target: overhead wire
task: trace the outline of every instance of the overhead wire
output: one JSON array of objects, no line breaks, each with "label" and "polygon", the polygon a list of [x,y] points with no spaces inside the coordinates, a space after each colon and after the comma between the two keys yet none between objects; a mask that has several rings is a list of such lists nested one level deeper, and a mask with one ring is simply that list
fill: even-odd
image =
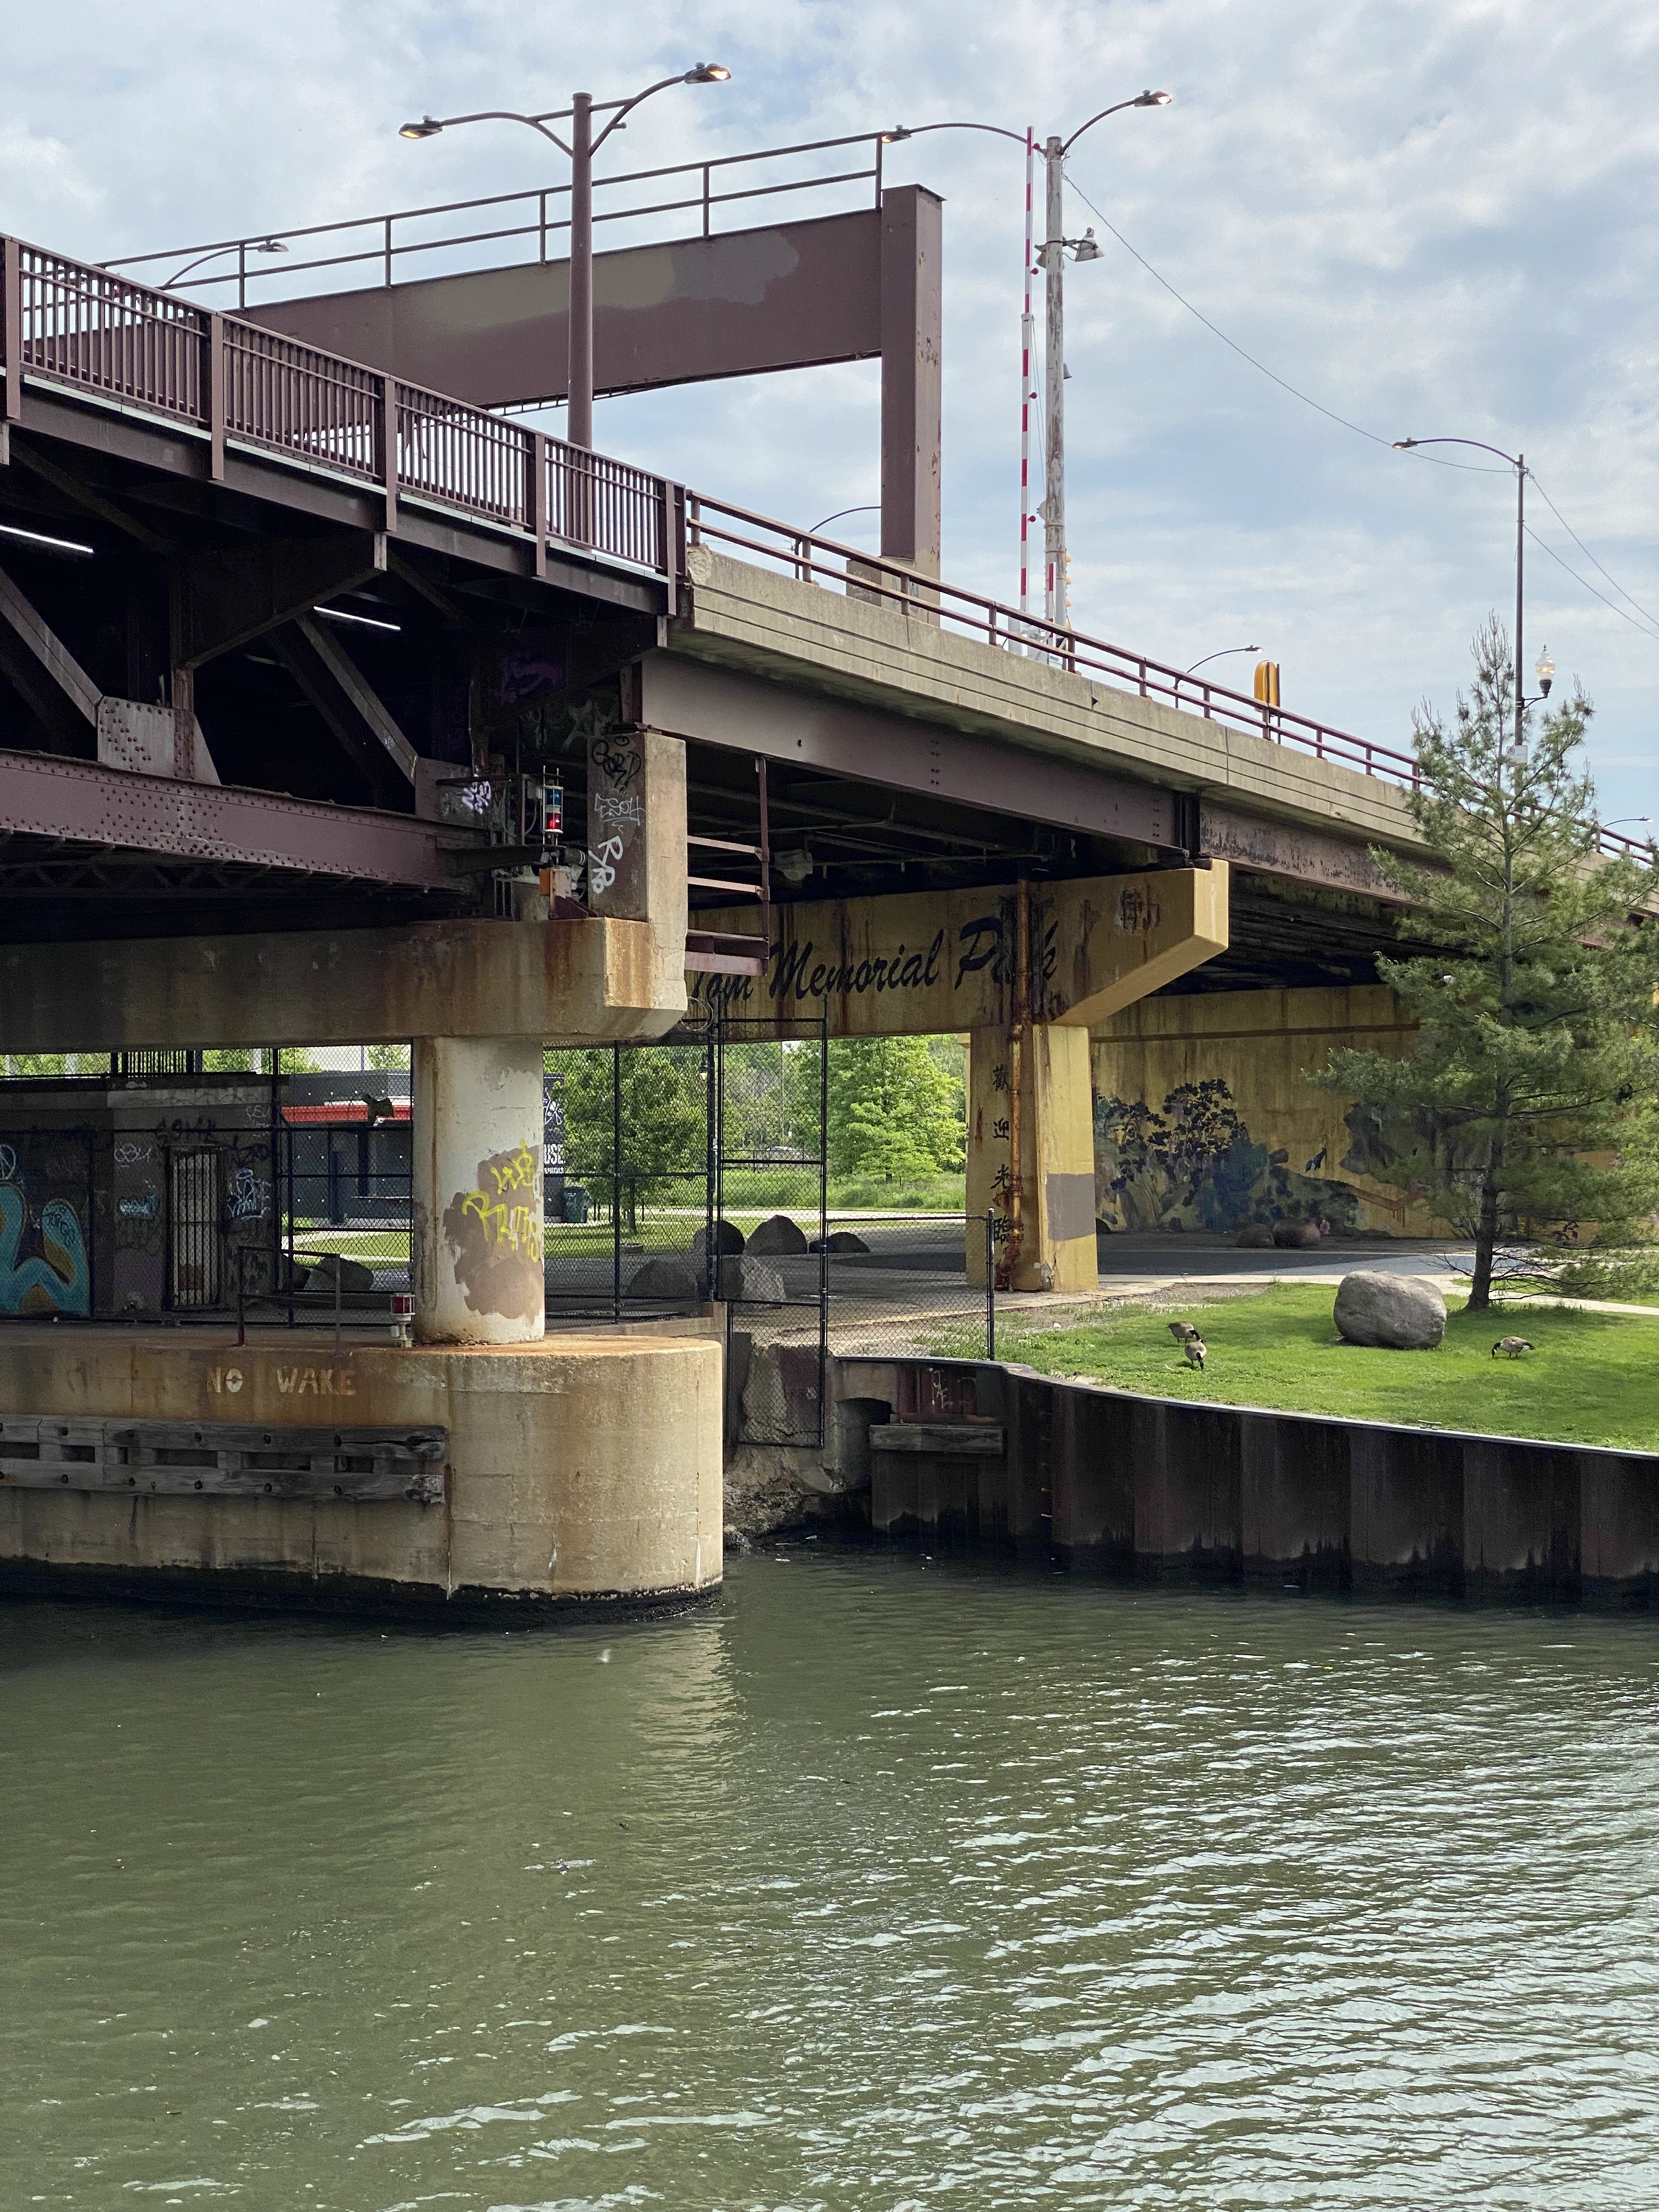
[{"label": "overhead wire", "polygon": [[[1218,326],[1142,255],[1078,185],[1067,165],[1066,179],[1086,207],[1140,266],[1191,315],[1249,364],[1297,400],[1368,441],[1395,450],[1395,443],[1339,414],[1286,380]],[[1574,532],[1529,467],[1527,474],[1540,496],[1572,540],[1608,583],[1644,619],[1639,623],[1585,579],[1528,525],[1527,534],[1577,583],[1642,634],[1659,641],[1659,617],[1653,616],[1622,586]],[[1412,458],[1473,473],[1506,473],[1503,469],[1455,461],[1413,448]]]}]

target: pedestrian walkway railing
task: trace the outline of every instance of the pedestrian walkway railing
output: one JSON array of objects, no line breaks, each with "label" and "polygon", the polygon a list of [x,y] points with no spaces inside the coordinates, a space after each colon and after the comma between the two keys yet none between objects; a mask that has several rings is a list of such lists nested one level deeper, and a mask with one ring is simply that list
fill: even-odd
[{"label": "pedestrian walkway railing", "polygon": [[209,475],[222,478],[227,448],[240,448],[380,492],[388,529],[396,530],[400,500],[459,514],[477,524],[526,536],[540,550],[550,540],[675,582],[680,566],[678,489],[665,478],[366,366],[10,237],[0,238],[0,371],[3,371],[3,421],[21,421],[24,380],[203,433],[209,442]]},{"label": "pedestrian walkway railing", "polygon": [[[941,629],[1232,728],[1413,792],[1423,788],[1422,771],[1413,756],[1173,667],[1078,629],[1024,613],[1004,603],[926,574],[909,563],[882,557],[702,494],[687,492],[684,519],[688,546],[705,545],[904,617],[908,624]],[[1646,843],[1603,829],[1599,831],[1601,850],[1611,856],[1644,854]]]}]

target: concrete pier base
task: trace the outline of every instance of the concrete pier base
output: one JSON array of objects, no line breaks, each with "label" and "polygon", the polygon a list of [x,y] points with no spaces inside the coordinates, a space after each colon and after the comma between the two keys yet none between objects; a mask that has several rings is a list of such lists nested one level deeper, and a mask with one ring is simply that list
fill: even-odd
[{"label": "concrete pier base", "polygon": [[416,1340],[424,1344],[501,1345],[532,1342],[543,1337],[545,1325],[542,1167],[543,1054],[536,1040],[514,1036],[492,1039],[416,1038],[413,1044],[411,1102],[413,1139],[411,1268]]},{"label": "concrete pier base", "polygon": [[337,1347],[330,1333],[277,1332],[242,1347],[161,1330],[68,1331],[15,1325],[0,1333],[0,1413],[269,1425],[270,1431],[330,1424],[441,1428],[447,1436],[441,1493],[436,1502],[94,1493],[74,1488],[17,1488],[0,1480],[0,1583],[38,1587],[57,1578],[228,1604],[252,1593],[267,1602],[437,1606],[459,1599],[649,1599],[697,1592],[722,1577],[721,1346],[710,1324],[692,1321],[680,1335],[562,1334],[524,1346],[402,1349],[392,1344]]}]

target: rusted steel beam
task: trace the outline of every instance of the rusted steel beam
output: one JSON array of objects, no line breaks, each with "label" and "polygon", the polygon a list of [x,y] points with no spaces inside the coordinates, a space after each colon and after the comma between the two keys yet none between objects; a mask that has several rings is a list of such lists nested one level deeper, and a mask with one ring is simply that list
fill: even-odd
[{"label": "rusted steel beam", "polygon": [[101,692],[6,573],[0,568],[0,619],[34,661],[54,696],[71,708],[81,720],[95,726]]},{"label": "rusted steel beam", "polygon": [[1367,844],[1236,808],[1213,805],[1207,799],[1199,800],[1199,852],[1207,858],[1224,859],[1242,870],[1356,893],[1395,906],[1410,903],[1404,893],[1387,881],[1371,859]]},{"label": "rusted steel beam", "polygon": [[[453,888],[454,880],[437,824],[391,813],[318,804],[247,789],[186,782],[46,756],[0,751],[0,831],[173,856],[420,888]],[[453,847],[459,833],[449,824],[441,826],[445,844]]]},{"label": "rusted steel beam", "polygon": [[177,665],[192,670],[228,651],[310,613],[319,604],[384,575],[387,563],[386,533],[373,531],[341,537],[273,539],[236,547],[205,546],[190,551],[179,562]]},{"label": "rusted steel beam", "polygon": [[908,717],[809,693],[667,653],[655,653],[641,662],[641,718],[648,726],[701,743],[975,806],[1005,817],[1042,823],[1173,852],[1182,849],[1174,793],[1041,753],[942,729]]}]

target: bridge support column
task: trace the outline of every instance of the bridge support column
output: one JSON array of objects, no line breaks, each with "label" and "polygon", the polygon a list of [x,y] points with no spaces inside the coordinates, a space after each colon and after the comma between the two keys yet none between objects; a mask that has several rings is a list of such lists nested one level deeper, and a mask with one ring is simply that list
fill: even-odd
[{"label": "bridge support column", "polygon": [[[993,1215],[999,1287],[1072,1292],[1093,1290],[1097,1278],[1094,1194],[1092,1108],[1089,1036],[1085,1028],[1038,1023],[1025,1030],[1016,1056],[1008,1031],[1000,1026],[971,1031],[967,1154],[967,1203],[969,1212]],[[969,1281],[984,1281],[983,1239],[970,1230],[968,1253]],[[1018,1204],[1015,1206],[1013,1139],[1018,1121]],[[1015,1113],[1015,1058],[1018,1058],[1018,1112]]]},{"label": "bridge support column", "polygon": [[542,1180],[543,1056],[538,1039],[416,1038],[413,1044],[411,1109],[413,1146],[411,1268],[416,1340],[427,1344],[513,1344],[540,1340],[545,1330]]}]

